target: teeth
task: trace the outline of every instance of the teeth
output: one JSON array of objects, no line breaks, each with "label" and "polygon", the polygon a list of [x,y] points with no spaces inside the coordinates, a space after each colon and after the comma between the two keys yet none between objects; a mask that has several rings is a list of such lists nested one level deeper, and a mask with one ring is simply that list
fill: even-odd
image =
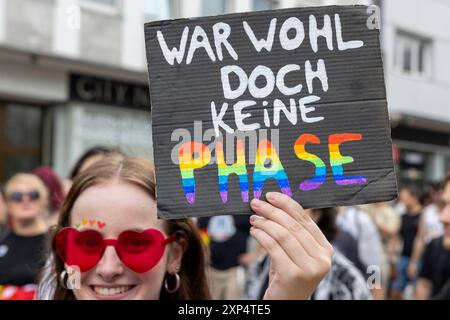
[{"label": "teeth", "polygon": [[112,296],[116,295],[129,291],[131,288],[131,286],[125,286],[113,288],[109,288],[94,286],[94,290],[97,294],[105,296]]}]

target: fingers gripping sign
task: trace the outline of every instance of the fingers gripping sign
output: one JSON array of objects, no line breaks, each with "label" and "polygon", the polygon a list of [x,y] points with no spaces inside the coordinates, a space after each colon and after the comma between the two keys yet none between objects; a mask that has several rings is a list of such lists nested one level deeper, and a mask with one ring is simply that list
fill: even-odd
[{"label": "fingers gripping sign", "polygon": [[267,252],[271,259],[268,288],[263,299],[309,299],[317,285],[331,268],[331,258],[333,254],[333,248],[318,227],[303,209],[300,204],[286,195],[279,193],[270,192],[266,194],[267,202],[256,199],[252,200],[251,207],[255,214],[250,219],[252,226],[250,233]]}]

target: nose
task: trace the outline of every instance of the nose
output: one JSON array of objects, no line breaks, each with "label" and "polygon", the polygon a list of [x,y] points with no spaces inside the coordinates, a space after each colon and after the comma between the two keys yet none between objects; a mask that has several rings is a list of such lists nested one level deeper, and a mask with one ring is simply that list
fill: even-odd
[{"label": "nose", "polygon": [[96,268],[96,273],[106,282],[110,282],[122,275],[124,271],[124,267],[121,260],[120,260],[114,247],[108,246],[105,250],[103,255]]},{"label": "nose", "polygon": [[24,195],[20,203],[20,205],[25,206],[23,207],[27,207],[31,204],[31,200],[28,195]]}]

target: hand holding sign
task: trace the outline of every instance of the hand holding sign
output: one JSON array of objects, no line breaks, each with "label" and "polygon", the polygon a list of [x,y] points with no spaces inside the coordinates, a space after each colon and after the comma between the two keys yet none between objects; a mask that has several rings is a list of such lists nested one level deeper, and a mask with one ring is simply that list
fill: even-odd
[{"label": "hand holding sign", "polygon": [[267,193],[266,197],[269,203],[258,200],[252,200],[251,207],[258,215],[252,216],[250,220],[253,226],[250,232],[267,252],[271,259],[268,288],[263,299],[308,299],[322,278],[329,270],[331,266],[332,247],[318,227],[298,203],[284,194],[271,192]]}]

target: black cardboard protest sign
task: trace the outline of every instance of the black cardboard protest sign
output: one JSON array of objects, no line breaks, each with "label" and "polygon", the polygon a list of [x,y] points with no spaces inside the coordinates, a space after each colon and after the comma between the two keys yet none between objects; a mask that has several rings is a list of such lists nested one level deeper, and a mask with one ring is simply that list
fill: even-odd
[{"label": "black cardboard protest sign", "polygon": [[151,98],[154,157],[156,169],[158,214],[163,218],[250,213],[249,202],[253,198],[263,198],[267,191],[280,191],[291,196],[307,208],[316,208],[386,201],[395,198],[397,190],[392,158],[390,130],[379,38],[374,11],[365,6],[331,6],[291,9],[152,22],[145,24],[145,34]]}]

